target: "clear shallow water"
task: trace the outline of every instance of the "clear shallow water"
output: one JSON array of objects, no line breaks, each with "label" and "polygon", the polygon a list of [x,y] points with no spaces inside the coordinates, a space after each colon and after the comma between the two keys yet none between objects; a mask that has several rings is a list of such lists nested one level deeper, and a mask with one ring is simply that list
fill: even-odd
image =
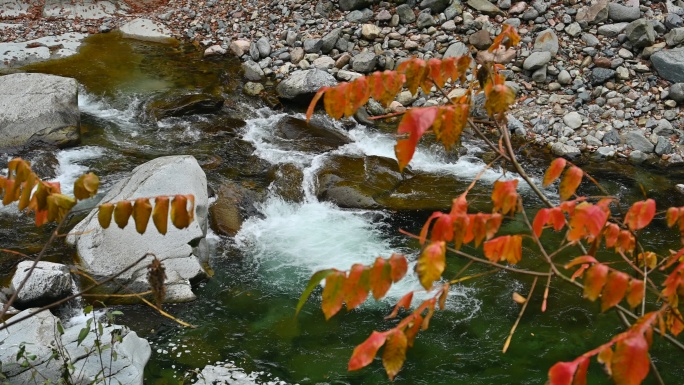
[{"label": "clear shallow water", "polygon": [[[293,309],[312,272],[329,266],[344,269],[355,263],[370,263],[378,256],[402,251],[414,259],[419,245],[397,233],[398,227],[417,233],[429,212],[411,212],[398,215],[384,212],[346,210],[316,200],[313,188],[315,172],[329,155],[283,150],[271,138],[273,124],[286,114],[249,106],[245,126],[236,130],[234,136],[252,146],[244,160],[234,154],[235,139],[200,128],[210,117],[199,117],[150,123],[141,117],[144,103],[159,92],[177,87],[203,89],[218,81],[222,66],[212,66],[178,49],[130,42],[115,37],[110,41],[103,35],[92,41],[91,55],[113,46],[124,59],[105,58],[96,62],[104,64],[78,77],[78,59],[61,66],[40,68],[76,77],[84,86],[79,101],[84,125],[83,146],[58,152],[58,178],[66,187],[82,172],[97,172],[105,189],[134,167],[162,154],[194,154],[205,166],[213,156],[220,156],[224,163],[236,162],[232,169],[206,167],[210,184],[214,189],[229,176],[269,191],[263,176],[250,170],[257,159],[268,165],[293,163],[303,170],[305,202],[292,203],[270,194],[257,208],[259,214],[246,221],[235,239],[211,235],[214,252],[210,263],[215,275],[197,287],[197,302],[166,306],[168,312],[198,327],[184,330],[143,306],[125,306],[122,320],[151,341],[154,353],[146,371],[146,384],[174,384],[185,375],[215,362],[231,362],[260,384],[281,381],[291,384],[372,384],[389,383],[379,361],[358,372],[345,371],[352,350],[374,330],[389,329],[396,321],[384,319],[403,290],[419,287],[412,274],[380,302],[370,301],[359,309],[341,313],[326,323],[320,309],[320,291],[316,291],[296,320]],[[506,355],[500,351],[520,308],[510,298],[515,290],[526,296],[532,280],[501,272],[484,279],[470,281],[452,288],[446,310],[436,314],[429,330],[420,334],[395,384],[543,384],[549,367],[558,360],[570,360],[621,330],[613,313],[598,314],[598,305],[585,302],[575,289],[559,283],[552,286],[547,314],[539,311],[542,293],[539,287]],[[482,152],[475,143],[465,143],[468,153],[458,158],[433,148],[420,148],[411,164],[414,170],[469,180],[486,164],[478,157]],[[346,132],[353,142],[333,151],[337,154],[393,156],[394,137],[359,125]],[[8,220],[1,212],[4,223],[19,223],[20,234],[35,234],[35,245],[0,232],[1,246],[29,250],[41,245],[49,230],[32,228],[30,221],[12,214]],[[684,370],[670,350],[657,343],[655,352],[668,383],[677,383]],[[631,179],[654,184],[654,176],[642,175],[630,179],[622,175],[611,189],[627,196],[639,196]],[[515,176],[497,169],[485,172],[482,185]],[[590,384],[610,383],[594,362],[590,371]],[[465,263],[451,258],[446,277],[453,276]],[[117,68],[104,84],[99,81],[113,65],[127,65],[126,69]],[[150,63],[158,63],[171,62],[157,71]],[[58,259],[66,251],[57,249],[52,258]],[[677,242],[661,238],[651,244]],[[179,60],[191,57],[196,67]],[[471,273],[482,272],[485,268],[473,268]]]}]

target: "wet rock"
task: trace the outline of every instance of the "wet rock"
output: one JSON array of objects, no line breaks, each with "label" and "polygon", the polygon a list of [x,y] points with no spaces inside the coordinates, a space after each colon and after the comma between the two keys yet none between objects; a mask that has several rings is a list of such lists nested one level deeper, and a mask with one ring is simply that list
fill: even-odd
[{"label": "wet rock", "polygon": [[293,164],[288,163],[277,166],[274,170],[271,178],[273,182],[270,187],[271,191],[285,200],[289,202],[301,202],[304,198],[304,193],[302,185],[304,176],[302,170]]},{"label": "wet rock", "polygon": [[657,36],[652,24],[649,20],[643,19],[639,19],[628,24],[624,31],[628,39],[635,48],[643,48],[652,45],[656,40]]},{"label": "wet rock", "polygon": [[661,77],[671,82],[676,83],[684,82],[684,47],[680,47],[669,50],[662,50],[655,53],[650,57],[653,66]]},{"label": "wet rock", "polygon": [[173,37],[172,33],[164,24],[151,20],[142,18],[138,18],[128,22],[120,27],[120,30],[124,37],[147,41],[151,41],[165,43],[172,43],[177,42]]},{"label": "wet rock", "polygon": [[314,117],[308,123],[304,120],[290,116],[286,116],[279,120],[273,128],[274,135],[279,147],[294,151],[308,152],[313,153],[321,153],[333,150],[343,145],[350,143],[350,139],[341,132],[336,129],[326,120]]},{"label": "wet rock", "polygon": [[17,73],[0,77],[0,148],[23,146],[28,143],[35,142],[43,142],[61,147],[77,143],[80,139],[80,115],[77,98],[78,92],[76,79],[43,74]]},{"label": "wet rock", "polygon": [[165,94],[148,103],[146,107],[146,115],[157,120],[163,119],[169,117],[176,117],[199,114],[212,114],[220,111],[224,103],[224,99],[222,97],[205,93],[195,94],[183,94],[172,93]]},{"label": "wet rock", "polygon": [[253,204],[262,200],[259,194],[232,181],[228,181],[221,184],[217,191],[217,197],[215,202],[209,208],[209,216],[211,228],[217,233],[222,235],[233,236],[239,231],[244,220],[252,213],[256,211]]},{"label": "wet rock", "polygon": [[[202,243],[206,234],[208,202],[206,176],[193,156],[168,156],[155,159],[135,168],[129,177],[118,182],[104,196],[101,203],[114,202],[152,197],[192,194],[195,200],[194,219],[187,228],[180,230],[169,223],[166,235],[161,235],[150,220],[143,235],[137,233],[133,218],[129,218],[129,224],[122,229],[113,224],[106,229],[102,228],[98,221],[98,209],[94,210],[76,226],[66,239],[69,244],[76,246],[82,269],[96,279],[112,276],[133,265],[131,269],[119,275],[112,284],[101,287],[106,292],[117,293],[123,287],[132,292],[143,292],[151,289],[145,275],[152,258],[151,253],[164,264],[166,275],[166,302],[183,302],[195,299],[190,282],[207,276],[198,260],[207,256],[194,254],[193,247]],[[149,255],[136,264],[139,258]]]},{"label": "wet rock", "polygon": [[16,271],[12,278],[10,289],[14,292],[28,275],[28,279],[16,298],[14,306],[20,309],[24,309],[28,307],[37,307],[44,306],[60,299],[62,299],[72,294],[72,280],[69,268],[65,265],[49,262],[39,261],[29,277],[28,273],[33,264],[33,261],[23,261],[18,264]]},{"label": "wet rock", "polygon": [[276,90],[280,98],[291,100],[302,99],[306,99],[310,100],[313,96],[321,87],[328,86],[333,86],[338,83],[333,76],[326,72],[318,69],[313,69],[302,71],[295,71],[287,78],[278,84]]},{"label": "wet rock", "polygon": [[244,93],[251,96],[256,96],[260,94],[260,93],[264,91],[264,86],[260,83],[251,82],[247,82],[244,87],[243,90]]}]

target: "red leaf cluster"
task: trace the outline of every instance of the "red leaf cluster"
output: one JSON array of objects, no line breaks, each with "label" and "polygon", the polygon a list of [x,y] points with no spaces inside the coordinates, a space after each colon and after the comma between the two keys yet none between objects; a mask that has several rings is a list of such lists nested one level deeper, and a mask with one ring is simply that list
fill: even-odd
[{"label": "red leaf cluster", "polygon": [[601,298],[601,310],[604,311],[615,306],[625,297],[630,307],[634,308],[642,302],[644,294],[644,281],[635,279],[622,272],[609,268],[608,266],[597,261],[593,256],[587,255],[575,258],[569,263],[565,265],[566,270],[578,265],[582,266],[572,278],[584,276],[584,297],[592,301]]}]

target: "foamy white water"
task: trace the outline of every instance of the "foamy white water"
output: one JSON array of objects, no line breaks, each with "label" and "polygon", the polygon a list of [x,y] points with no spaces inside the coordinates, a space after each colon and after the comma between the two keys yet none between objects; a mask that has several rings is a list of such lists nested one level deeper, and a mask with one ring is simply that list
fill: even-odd
[{"label": "foamy white water", "polygon": [[60,183],[62,193],[68,195],[72,195],[73,191],[73,184],[78,177],[89,172],[89,168],[79,163],[91,159],[96,159],[104,155],[105,151],[103,148],[91,146],[79,147],[61,150],[55,155],[59,163],[59,167],[56,178],[52,180]]},{"label": "foamy white water", "polygon": [[130,136],[136,136],[139,128],[138,113],[138,109],[140,101],[137,97],[131,96],[123,109],[116,108],[104,99],[91,94],[80,88],[78,96],[78,105],[81,112],[101,119],[113,123],[123,129],[130,132]]}]

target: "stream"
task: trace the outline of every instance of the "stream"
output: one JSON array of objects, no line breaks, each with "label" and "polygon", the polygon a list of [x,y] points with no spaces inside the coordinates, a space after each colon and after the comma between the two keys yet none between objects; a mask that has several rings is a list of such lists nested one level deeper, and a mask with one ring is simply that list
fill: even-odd
[{"label": "stream", "polygon": [[[296,304],[312,273],[325,268],[347,269],[354,263],[371,264],[377,256],[405,253],[414,262],[420,245],[399,233],[400,228],[417,234],[431,211],[420,209],[399,211],[346,209],[316,198],[316,174],[330,158],[342,156],[394,158],[394,137],[391,130],[344,124],[320,118],[350,139],[347,144],[326,152],[295,149],[273,138],[273,127],[285,116],[303,117],[301,112],[270,108],[263,100],[242,96],[238,60],[202,60],[201,53],[191,46],[173,47],[124,39],[114,33],[90,36],[78,56],[30,66],[26,70],[75,77],[81,85],[79,100],[82,123],[82,144],[55,152],[55,178],[68,194],[75,178],[90,170],[100,176],[104,192],[136,166],[161,155],[194,154],[206,172],[210,188],[215,191],[228,180],[250,188],[263,198],[233,238],[209,231],[211,278],[196,286],[196,302],[164,305],[164,310],[198,328],[182,328],[144,305],[121,305],[121,322],[151,342],[153,355],[146,369],[146,384],[175,384],[206,365],[230,362],[256,384],[389,384],[379,360],[357,372],[345,371],[353,349],[374,330],[388,330],[396,321],[383,319],[405,291],[421,286],[411,268],[408,277],[393,287],[385,300],[368,302],[355,311],[344,311],[326,322],[320,308],[320,290],[316,291],[297,318],[293,317]],[[557,281],[551,285],[548,312],[540,312],[542,290],[537,289],[506,354],[500,351],[521,307],[511,299],[513,292],[528,294],[532,279],[503,272],[451,286],[445,310],[436,313],[428,331],[421,332],[394,384],[544,384],[549,366],[560,360],[568,361],[602,343],[623,329],[615,313],[599,313],[599,304],[585,301],[575,288]],[[465,139],[459,157],[429,144],[420,147],[410,166],[415,174],[438,175],[443,193],[455,197],[484,168],[487,152],[479,142]],[[628,199],[638,199],[645,192],[668,205],[684,205],[684,197],[674,192],[674,184],[682,181],[682,171],[662,172],[635,169],[629,166],[589,163],[582,165],[614,193]],[[169,91],[223,93],[227,103],[219,115],[196,115],[152,121],[144,110],[150,100]],[[0,208],[0,247],[31,254],[39,251],[51,228],[34,228],[32,221],[9,208]],[[684,375],[681,354],[656,337],[652,354],[667,384],[679,384]],[[302,172],[301,201],[282,198],[272,187],[273,169],[290,163]],[[472,194],[475,204],[486,204],[493,181],[517,177],[513,173],[494,168],[486,171]],[[679,246],[678,235],[655,228],[645,244],[661,251]],[[49,250],[47,260],[71,263],[72,251],[60,243]],[[538,179],[551,158],[524,156],[525,163]],[[592,384],[612,383],[593,360],[587,381]],[[17,256],[0,256],[3,285],[8,281]],[[445,278],[456,274],[467,262],[450,258]],[[531,207],[540,203],[521,183],[521,194]],[[504,231],[520,231],[519,223],[505,223]],[[488,271],[478,266],[470,268],[469,274]]]}]

